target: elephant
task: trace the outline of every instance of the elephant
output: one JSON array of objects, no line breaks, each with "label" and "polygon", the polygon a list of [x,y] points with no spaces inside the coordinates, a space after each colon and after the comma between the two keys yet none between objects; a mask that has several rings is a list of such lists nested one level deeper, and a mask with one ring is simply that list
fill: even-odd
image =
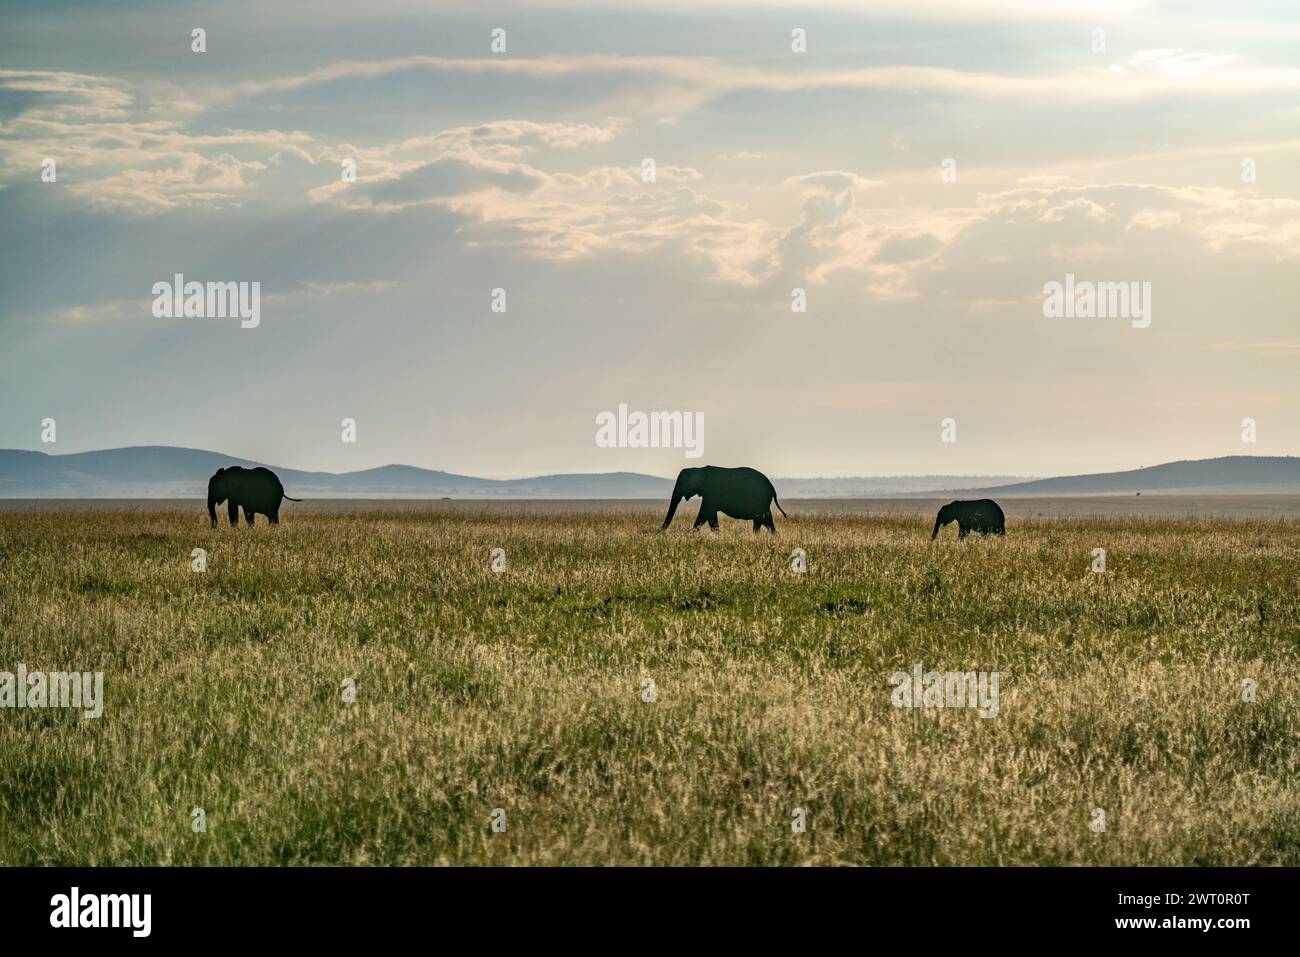
[{"label": "elephant", "polygon": [[1002,509],[993,500],[984,500],[954,501],[942,507],[938,513],[932,534],[932,541],[936,538],[940,528],[954,521],[959,525],[959,538],[964,538],[970,531],[976,531],[982,534],[994,533],[1005,536],[1005,518]]},{"label": "elephant", "polygon": [[296,502],[303,501],[285,495],[282,484],[274,472],[264,467],[247,468],[237,467],[219,468],[209,481],[207,505],[212,527],[217,525],[216,506],[228,500],[228,517],[232,527],[237,527],[239,510],[242,506],[249,527],[253,525],[255,513],[261,513],[267,516],[272,525],[278,525],[278,514],[282,498]]},{"label": "elephant", "polygon": [[696,529],[707,522],[712,530],[718,530],[718,512],[733,518],[752,521],[755,534],[765,527],[775,534],[775,527],[770,509],[773,502],[784,517],[788,517],[780,505],[773,484],[763,473],[748,467],[732,468],[705,466],[682,469],[676,479],[669,508],[661,529],[666,530],[671,523],[680,501],[698,495],[702,497],[702,504],[694,525]]}]

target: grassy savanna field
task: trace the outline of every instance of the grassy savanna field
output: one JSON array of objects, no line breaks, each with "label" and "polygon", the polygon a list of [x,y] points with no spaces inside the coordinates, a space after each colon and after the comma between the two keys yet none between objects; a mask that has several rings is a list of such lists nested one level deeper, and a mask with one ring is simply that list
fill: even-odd
[{"label": "grassy savanna field", "polygon": [[[793,513],[774,538],[725,519],[720,535],[690,533],[691,507],[662,535],[656,511],[373,510],[335,513],[285,509],[282,526],[210,530],[200,504],[153,511],[0,511],[0,670],[104,671],[106,705],[96,721],[69,710],[0,710],[0,864],[1300,864],[1300,525],[1294,519],[1010,518],[1007,538],[931,541],[925,517]],[[895,709],[889,675],[919,663],[928,670],[1000,672],[1000,714],[982,719],[974,709]],[[1107,572],[1090,572],[1095,547],[1107,549]],[[191,572],[192,549],[207,550],[207,572]],[[792,549],[806,551],[807,573],[790,570]],[[507,571],[491,571],[491,549],[505,549]],[[807,812],[806,832],[791,830],[793,808]],[[191,831],[193,808],[205,812],[207,832]],[[495,808],[506,811],[504,834],[491,828]],[[1093,832],[1094,807],[1105,810],[1106,830]],[[642,701],[645,678],[654,679],[656,701]],[[1242,701],[1245,678],[1256,683],[1255,702]],[[356,701],[344,702],[344,681],[355,679]]]}]

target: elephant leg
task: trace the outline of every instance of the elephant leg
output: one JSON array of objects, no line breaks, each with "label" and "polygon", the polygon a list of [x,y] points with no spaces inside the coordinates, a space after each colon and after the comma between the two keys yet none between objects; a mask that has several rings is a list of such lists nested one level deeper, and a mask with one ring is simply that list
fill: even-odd
[{"label": "elephant leg", "polygon": [[231,527],[238,527],[239,509],[238,505],[232,500],[228,502],[228,516]]},{"label": "elephant leg", "polygon": [[764,521],[762,516],[758,516],[753,519],[753,533],[759,533],[764,526]]},{"label": "elephant leg", "polygon": [[693,529],[699,529],[705,522],[709,520],[709,507],[707,501],[702,501],[701,507],[693,525]]},{"label": "elephant leg", "polygon": [[254,524],[254,512],[250,508],[246,507],[244,509],[244,513],[248,526],[252,527]]},{"label": "elephant leg", "polygon": [[964,539],[967,535],[969,530],[967,526],[963,525],[959,525],[959,539]]},{"label": "elephant leg", "polygon": [[708,517],[708,523],[711,530],[717,532],[719,529],[718,513],[715,509]]},{"label": "elephant leg", "polygon": [[273,525],[278,525],[278,509],[268,514],[269,523]]},{"label": "elephant leg", "polygon": [[775,529],[773,517],[770,511],[765,513],[765,521],[764,523],[771,533],[775,534],[776,529]]}]

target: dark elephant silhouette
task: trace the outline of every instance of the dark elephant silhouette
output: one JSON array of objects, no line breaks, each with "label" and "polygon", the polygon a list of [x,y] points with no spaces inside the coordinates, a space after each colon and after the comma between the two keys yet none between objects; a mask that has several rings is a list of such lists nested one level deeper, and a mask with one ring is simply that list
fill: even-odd
[{"label": "dark elephant silhouette", "polygon": [[1005,534],[1005,518],[1002,509],[992,500],[954,501],[942,507],[938,513],[932,534],[932,541],[936,537],[940,528],[954,521],[959,525],[959,538],[963,538],[970,532]]},{"label": "dark elephant silhouette", "polygon": [[285,495],[282,484],[274,472],[264,467],[247,468],[237,467],[219,468],[209,481],[208,494],[208,510],[213,528],[217,525],[216,506],[228,500],[228,516],[232,528],[238,525],[239,508],[243,508],[248,525],[253,526],[255,513],[261,513],[267,516],[271,524],[278,524],[278,514],[282,498],[297,502],[302,501]]},{"label": "dark elephant silhouette", "polygon": [[773,484],[763,473],[748,467],[732,468],[705,466],[697,468],[687,468],[680,471],[673,489],[670,507],[661,529],[668,529],[680,501],[698,495],[702,497],[702,504],[694,525],[697,529],[707,521],[711,529],[718,530],[718,512],[733,518],[752,521],[755,534],[765,527],[774,533],[775,529],[770,508],[773,503],[787,517],[780,505]]}]

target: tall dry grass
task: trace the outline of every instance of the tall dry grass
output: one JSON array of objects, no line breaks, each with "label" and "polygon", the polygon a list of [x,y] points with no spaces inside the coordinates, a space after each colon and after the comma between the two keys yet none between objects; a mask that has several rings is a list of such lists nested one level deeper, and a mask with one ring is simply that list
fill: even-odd
[{"label": "tall dry grass", "polygon": [[[646,515],[293,514],[278,528],[208,529],[202,513],[0,513],[0,669],[105,671],[106,709],[98,721],[57,710],[0,710],[0,862],[7,864],[1300,864],[1300,598],[1297,523],[1170,520],[1013,521],[1005,539],[930,542],[928,522],[902,518],[794,517],[774,537],[728,522],[720,535],[658,532]],[[889,676],[920,662],[926,669],[1000,672],[1000,714],[893,708]],[[1089,572],[1093,547],[1107,549],[1107,573]],[[207,573],[189,571],[194,547],[208,551]],[[493,574],[488,554],[503,547],[509,570]],[[805,549],[808,572],[791,572],[789,552]],[[807,812],[807,832],[792,831],[793,809]],[[194,807],[205,811],[206,833],[190,829]],[[505,809],[507,831],[491,830],[495,808]],[[1257,683],[1255,702],[1241,700],[1244,678]],[[657,701],[642,701],[644,678],[654,679]],[[356,680],[356,703],[342,701],[346,678]],[[1105,809],[1106,831],[1092,831],[1095,807]]]}]

